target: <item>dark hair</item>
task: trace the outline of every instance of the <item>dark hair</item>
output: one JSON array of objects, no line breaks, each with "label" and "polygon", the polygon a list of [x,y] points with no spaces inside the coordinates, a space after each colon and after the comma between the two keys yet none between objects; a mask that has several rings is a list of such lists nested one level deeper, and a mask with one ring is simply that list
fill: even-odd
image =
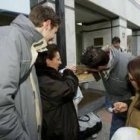
[{"label": "dark hair", "polygon": [[[132,76],[134,80],[137,84],[140,91],[140,56],[138,57],[137,57],[129,62],[128,65],[128,71]],[[140,96],[139,99],[136,105],[136,109],[137,107],[140,111]]]},{"label": "dark hair", "polygon": [[81,63],[85,64],[86,65],[91,68],[98,68],[98,66],[102,66],[107,64],[109,61],[109,57],[108,53],[105,52],[99,48],[95,48],[92,46],[88,47],[87,48],[83,54],[82,53],[81,59]]},{"label": "dark hair", "polygon": [[131,60],[128,64],[128,71],[132,76],[133,78],[136,82],[140,90],[140,57],[136,57],[135,59]]},{"label": "dark hair", "polygon": [[48,50],[43,52],[39,52],[38,55],[35,65],[36,67],[36,69],[45,69],[47,65],[46,62],[46,60],[47,58],[51,60],[55,57],[56,52],[60,52],[59,51],[56,45],[55,44],[51,44],[47,46],[47,48]]},{"label": "dark hair", "polygon": [[120,38],[116,36],[114,38],[113,36],[112,43],[112,44],[119,43],[120,43]]},{"label": "dark hair", "polygon": [[30,14],[29,13],[29,18],[36,27],[41,27],[43,22],[49,20],[51,20],[52,27],[57,26],[60,24],[60,19],[56,14],[52,8],[48,6],[44,6],[38,5],[32,8]]}]

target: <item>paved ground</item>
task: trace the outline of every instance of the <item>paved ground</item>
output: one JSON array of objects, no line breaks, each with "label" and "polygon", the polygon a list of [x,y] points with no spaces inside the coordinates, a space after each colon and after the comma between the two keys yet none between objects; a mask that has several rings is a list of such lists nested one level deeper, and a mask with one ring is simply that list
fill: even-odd
[{"label": "paved ground", "polygon": [[[103,93],[100,91],[95,90],[91,89],[88,89],[83,91],[84,98],[83,99],[79,105],[79,116],[86,114],[89,112],[93,111],[94,112],[99,115],[102,121],[103,125],[103,127],[101,131],[98,135],[96,140],[109,140],[109,135],[111,119],[111,113],[107,112],[105,108],[104,107],[104,93]],[[94,140],[96,139],[90,138],[87,140]]]},{"label": "paved ground", "polygon": [[97,139],[90,138],[87,140],[109,140],[109,133],[110,129],[111,117],[111,113],[108,112],[104,109],[106,108],[102,108],[98,110],[97,113],[100,117],[102,119],[103,127],[100,133],[98,134]]},{"label": "paved ground", "polygon": [[97,114],[101,117],[103,123],[103,127],[97,138],[97,140],[109,140],[109,135],[111,120],[111,115],[112,117],[111,113],[108,112],[104,109],[106,108],[103,108],[99,110]]}]

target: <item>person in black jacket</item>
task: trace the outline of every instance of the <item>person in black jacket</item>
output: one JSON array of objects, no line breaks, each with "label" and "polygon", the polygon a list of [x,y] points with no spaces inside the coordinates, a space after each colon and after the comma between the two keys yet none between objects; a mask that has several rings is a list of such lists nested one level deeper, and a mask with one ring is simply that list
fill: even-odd
[{"label": "person in black jacket", "polygon": [[47,51],[40,53],[39,54],[36,63],[36,71],[38,76],[40,92],[41,94],[42,103],[43,111],[43,120],[42,135],[42,139],[45,140],[78,140],[79,128],[77,116],[75,108],[73,103],[73,99],[76,93],[78,85],[78,79],[70,69],[65,69],[63,73],[64,74],[59,73],[59,67],[61,64],[61,60],[59,52],[55,44],[52,44],[47,46]]}]

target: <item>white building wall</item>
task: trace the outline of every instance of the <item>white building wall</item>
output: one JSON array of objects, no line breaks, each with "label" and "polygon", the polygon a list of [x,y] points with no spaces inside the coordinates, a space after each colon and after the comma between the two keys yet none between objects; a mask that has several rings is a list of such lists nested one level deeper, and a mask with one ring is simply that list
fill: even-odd
[{"label": "white building wall", "polygon": [[94,45],[94,38],[98,38],[103,37],[103,45],[108,45],[106,44],[110,45],[111,43],[111,33],[110,29],[102,29],[104,30],[89,32],[84,32],[83,35],[83,44],[84,46],[83,47],[84,49],[89,46]]},{"label": "white building wall", "polygon": [[[133,31],[132,39],[133,37],[132,48],[132,53],[135,55],[139,55],[140,57],[140,31],[135,31],[134,33]],[[137,47],[136,48],[136,46],[137,46]]]},{"label": "white building wall", "polygon": [[75,25],[75,1],[73,0],[65,0],[65,20],[66,36],[66,46],[67,58],[67,62],[68,66],[70,64],[76,64],[76,40]]},{"label": "white building wall", "polygon": [[89,0],[89,1],[94,3],[99,6],[102,7],[107,10],[118,15],[118,16],[123,18],[129,21],[130,21],[135,24],[139,26],[140,26],[140,13],[139,15],[140,11],[140,6],[138,2],[137,4],[135,0]]},{"label": "white building wall", "polygon": [[140,31],[138,31],[137,34],[137,47],[138,45],[137,50],[137,55],[140,56]]},{"label": "white building wall", "polygon": [[[65,31],[66,37],[66,47],[67,61],[67,65],[72,64],[76,64],[76,42],[75,27],[75,4],[74,0],[66,0],[64,1],[65,7],[65,29],[66,33]],[[53,7],[55,10],[55,0],[54,3],[50,2],[45,3],[49,6]]]},{"label": "white building wall", "polygon": [[[83,26],[83,48],[85,48],[89,46],[94,45],[94,38],[97,38],[102,37],[103,39],[103,45],[111,45],[111,39],[115,36],[116,36],[120,37],[121,41],[121,45],[122,49],[127,49],[127,25],[125,20],[120,18],[118,19],[117,19],[113,21],[112,20],[112,24],[111,26],[111,22],[105,22],[92,25],[88,26]],[[112,30],[111,32],[111,28],[112,26]]]},{"label": "white building wall", "polygon": [[[76,39],[75,35],[76,37],[75,32],[75,9],[74,9],[75,7],[74,0],[66,0],[64,1],[65,7],[65,29],[66,33],[65,31],[66,37],[66,47],[67,61],[67,65],[72,64],[76,64]],[[54,3],[50,2],[45,3],[44,5],[47,5],[53,7],[55,10],[55,0]]]},{"label": "white building wall", "polygon": [[113,28],[113,34],[112,32],[113,37],[116,36],[120,37],[121,43],[121,47],[123,50],[127,49],[127,21],[125,19],[119,18],[120,19],[113,20],[112,24]]}]

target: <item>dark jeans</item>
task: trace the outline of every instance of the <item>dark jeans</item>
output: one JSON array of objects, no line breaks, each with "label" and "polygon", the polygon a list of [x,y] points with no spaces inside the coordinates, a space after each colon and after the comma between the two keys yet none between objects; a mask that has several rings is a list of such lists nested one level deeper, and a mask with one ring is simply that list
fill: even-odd
[{"label": "dark jeans", "polygon": [[107,110],[109,107],[112,107],[113,103],[109,98],[108,96],[105,96],[105,106]]},{"label": "dark jeans", "polygon": [[121,127],[125,126],[126,119],[127,115],[126,113],[112,113],[112,119],[110,131],[110,140],[111,138],[115,132],[115,131]]}]

